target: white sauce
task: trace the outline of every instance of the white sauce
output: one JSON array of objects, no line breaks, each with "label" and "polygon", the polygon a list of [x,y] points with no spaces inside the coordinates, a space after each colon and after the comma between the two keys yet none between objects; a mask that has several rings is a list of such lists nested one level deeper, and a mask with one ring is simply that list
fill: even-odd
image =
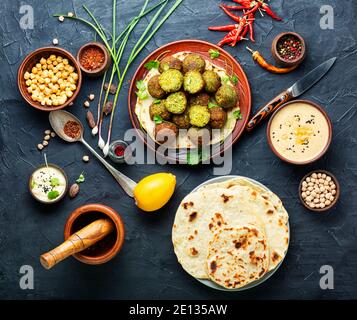
[{"label": "white sauce", "polygon": [[[36,170],[32,175],[30,183],[31,190],[33,195],[39,200],[46,202],[52,202],[59,198],[65,192],[66,188],[66,180],[64,176],[61,171],[54,167],[50,166],[45,166]],[[58,196],[54,199],[49,199],[48,193],[52,191],[58,191]]]}]

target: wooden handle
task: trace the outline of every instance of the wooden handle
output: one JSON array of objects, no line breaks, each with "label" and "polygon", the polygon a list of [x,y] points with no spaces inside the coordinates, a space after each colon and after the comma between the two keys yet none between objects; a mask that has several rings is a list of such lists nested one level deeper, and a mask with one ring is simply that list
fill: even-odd
[{"label": "wooden handle", "polygon": [[264,107],[260,109],[257,113],[248,123],[245,129],[249,132],[253,130],[257,125],[269,116],[283,104],[287,102],[292,99],[292,96],[290,91],[287,90],[277,96],[272,100]]},{"label": "wooden handle", "polygon": [[59,262],[76,253],[84,250],[96,243],[102,239],[113,231],[114,231],[115,227],[112,221],[108,219],[99,219],[90,224],[72,235],[64,242],[60,245],[52,250],[40,256],[40,261],[44,268],[49,269],[51,268]]}]

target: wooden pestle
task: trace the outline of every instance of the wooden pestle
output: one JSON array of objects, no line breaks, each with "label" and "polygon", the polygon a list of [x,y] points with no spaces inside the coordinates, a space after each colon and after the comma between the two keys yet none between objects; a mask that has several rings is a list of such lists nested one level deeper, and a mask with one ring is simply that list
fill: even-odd
[{"label": "wooden pestle", "polygon": [[115,230],[114,224],[111,220],[107,219],[98,219],[70,236],[67,240],[57,247],[50,251],[40,256],[40,261],[44,268],[49,269],[51,268],[59,262],[76,253],[84,250],[96,243],[102,239]]}]

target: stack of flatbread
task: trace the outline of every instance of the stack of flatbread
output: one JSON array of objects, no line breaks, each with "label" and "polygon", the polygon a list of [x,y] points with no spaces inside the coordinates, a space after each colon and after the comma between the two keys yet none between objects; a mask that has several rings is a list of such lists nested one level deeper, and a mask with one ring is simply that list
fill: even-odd
[{"label": "stack of flatbread", "polygon": [[200,279],[209,279],[221,286],[230,289],[240,288],[263,277],[266,273],[276,268],[284,258],[288,247],[289,241],[288,214],[279,198],[273,193],[245,178],[237,177],[224,182],[206,185],[185,197],[178,208],[173,226],[172,237],[175,252],[179,262],[186,271],[194,277]]}]

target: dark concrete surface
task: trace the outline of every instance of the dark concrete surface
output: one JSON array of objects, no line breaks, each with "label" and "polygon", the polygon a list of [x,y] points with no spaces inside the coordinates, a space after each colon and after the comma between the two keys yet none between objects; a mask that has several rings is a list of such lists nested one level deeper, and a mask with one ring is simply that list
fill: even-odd
[{"label": "dark concrete surface", "polygon": [[[308,0],[294,1],[273,0],[270,5],[284,18],[284,23],[256,16],[256,44],[248,44],[257,49],[271,61],[270,45],[275,35],[284,30],[296,30],[306,39],[308,46],[307,59],[299,69],[287,75],[272,75],[256,66],[242,44],[228,49],[239,61],[247,74],[251,85],[254,111],[318,64],[335,55],[339,59],[328,76],[302,97],[322,104],[331,117],[334,128],[333,143],[325,157],[313,165],[300,167],[288,165],[276,158],[267,145],[264,125],[251,135],[244,135],[234,147],[234,158],[232,174],[242,174],[264,183],[281,197],[290,215],[291,243],[286,259],[275,275],[259,287],[240,293],[224,293],[205,287],[185,273],[177,262],[171,243],[171,229],[176,209],[182,198],[197,185],[212,177],[212,166],[189,167],[181,166],[138,165],[122,167],[123,172],[137,181],[151,173],[167,170],[177,176],[177,187],[175,195],[168,205],[157,213],[147,214],[140,212],[118,186],[107,171],[94,159],[85,165],[80,158],[88,152],[79,144],[69,145],[55,138],[46,150],[48,159],[64,168],[72,181],[85,169],[88,178],[82,186],[81,194],[74,200],[67,199],[51,207],[43,207],[32,199],[27,188],[28,177],[35,167],[43,162],[43,156],[36,148],[49,124],[47,114],[28,107],[17,90],[16,77],[18,66],[27,54],[38,47],[52,45],[52,38],[58,38],[61,46],[75,54],[81,45],[95,38],[93,32],[80,23],[69,21],[60,24],[51,14],[75,11],[80,17],[85,15],[81,7],[85,2],[109,28],[111,21],[111,0],[59,1],[28,0],[24,1],[2,0],[0,6],[1,17],[0,22],[0,114],[1,184],[0,207],[0,298],[5,299],[276,299],[357,299],[357,200],[357,114],[357,28],[355,22],[357,11],[357,1]],[[95,267],[84,265],[71,258],[49,271],[44,270],[39,263],[39,256],[62,241],[64,224],[69,214],[80,205],[94,202],[104,203],[116,209],[124,220],[127,232],[123,249],[115,259],[104,265]],[[129,72],[125,86],[120,96],[120,109],[117,114],[112,138],[120,138],[131,125],[127,110],[127,94],[129,81],[141,60],[154,49],[174,40],[193,38],[217,42],[223,34],[207,31],[207,25],[232,23],[219,8],[217,0],[201,1],[185,0],[136,60]],[[308,171],[320,168],[330,170],[339,178],[341,185],[341,197],[337,206],[327,214],[316,214],[306,211],[299,202],[297,191],[299,181]],[[84,120],[86,110],[81,106],[87,94],[93,92],[97,94],[100,80],[85,79],[81,93],[75,105],[68,109]],[[118,26],[122,26],[139,11],[142,1],[118,1]],[[33,30],[22,31],[19,25],[19,6],[25,3],[33,6],[35,11],[35,25]],[[319,10],[322,5],[333,5],[335,25],[334,30],[321,30],[319,24],[321,16]],[[321,265],[331,265],[334,269],[334,290],[321,290],[319,286]],[[34,290],[22,290],[19,286],[21,265],[31,265],[34,269]],[[130,40],[130,48],[134,44],[144,27],[141,23]],[[86,130],[88,140],[94,147],[97,143]]]}]

